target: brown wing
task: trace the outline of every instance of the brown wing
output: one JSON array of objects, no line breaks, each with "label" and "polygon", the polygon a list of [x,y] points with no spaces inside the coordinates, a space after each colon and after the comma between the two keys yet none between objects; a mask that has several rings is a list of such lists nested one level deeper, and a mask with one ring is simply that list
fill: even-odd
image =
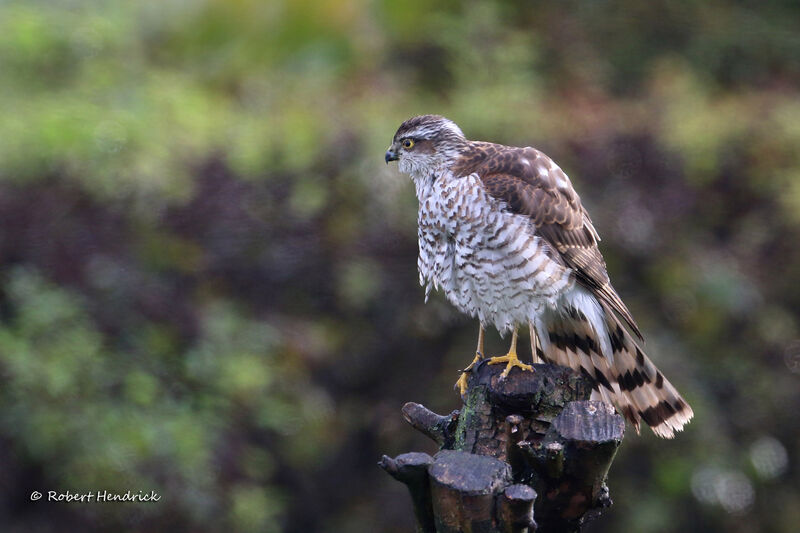
[{"label": "brown wing", "polygon": [[578,280],[604,302],[617,312],[641,339],[641,333],[631,314],[610,283],[605,262],[597,245],[599,238],[589,216],[565,173],[546,155],[532,148],[516,148],[488,143],[475,142],[456,167],[455,171],[457,175],[479,174],[489,195],[506,202],[510,211],[530,217],[540,235],[547,240],[569,266],[575,270]]}]

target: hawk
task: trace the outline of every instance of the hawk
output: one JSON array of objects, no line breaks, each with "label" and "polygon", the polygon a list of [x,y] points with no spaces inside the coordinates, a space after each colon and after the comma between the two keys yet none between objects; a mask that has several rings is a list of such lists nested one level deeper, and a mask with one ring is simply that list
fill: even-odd
[{"label": "hawk", "polygon": [[418,227],[420,281],[427,298],[433,288],[442,289],[447,299],[462,312],[480,320],[475,359],[462,373],[456,385],[464,395],[469,370],[483,357],[484,329],[491,324],[501,333],[512,331],[511,347],[506,355],[489,358],[488,364],[505,364],[502,380],[515,368],[532,372],[532,366],[522,363],[517,356],[518,327],[529,325],[533,359],[570,367],[592,379],[593,397],[615,405],[638,431],[642,420],[660,437],[671,438],[694,416],[690,406],[643,352],[636,339],[643,340],[636,322],[610,282],[605,262],[597,246],[600,238],[567,175],[547,155],[531,147],[520,148],[467,139],[456,124],[443,116],[427,115],[410,118],[399,126],[384,161],[398,161],[399,170],[412,176],[419,202]]}]

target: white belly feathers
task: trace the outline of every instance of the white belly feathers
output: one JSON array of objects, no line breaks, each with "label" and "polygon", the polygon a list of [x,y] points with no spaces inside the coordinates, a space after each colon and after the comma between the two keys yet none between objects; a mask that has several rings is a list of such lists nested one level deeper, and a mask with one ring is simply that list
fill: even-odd
[{"label": "white belly feathers", "polygon": [[492,324],[501,332],[532,321],[548,307],[555,308],[558,297],[574,283],[571,270],[562,263],[544,240],[536,235],[535,228],[527,216],[511,214],[504,209],[505,203],[486,194],[479,177],[472,175],[457,179],[445,172],[436,179],[415,179],[419,201],[419,255],[418,264],[421,284],[426,286],[426,300],[431,288],[442,289],[449,301],[461,311],[477,318],[484,324]]}]

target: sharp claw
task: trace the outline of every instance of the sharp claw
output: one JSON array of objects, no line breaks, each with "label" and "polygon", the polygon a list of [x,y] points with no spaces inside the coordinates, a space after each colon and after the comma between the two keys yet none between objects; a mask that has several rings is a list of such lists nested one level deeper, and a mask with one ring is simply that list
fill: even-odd
[{"label": "sharp claw", "polygon": [[461,397],[464,397],[467,389],[467,385],[463,371],[461,376],[454,385],[453,389],[459,391]]},{"label": "sharp claw", "polygon": [[480,351],[476,351],[476,356],[474,360],[465,368],[459,371],[461,375],[458,380],[454,386],[454,389],[459,389],[461,393],[461,397],[463,398],[468,388],[467,385],[467,379],[465,375],[466,373],[471,372],[474,368],[475,364],[479,362],[484,359],[484,354]]}]

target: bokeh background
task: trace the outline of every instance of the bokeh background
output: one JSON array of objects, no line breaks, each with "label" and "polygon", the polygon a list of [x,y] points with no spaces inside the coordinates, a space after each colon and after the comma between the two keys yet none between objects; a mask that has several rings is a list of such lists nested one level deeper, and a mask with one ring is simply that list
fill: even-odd
[{"label": "bokeh background", "polygon": [[[695,408],[696,418],[673,442],[629,431],[609,476],[614,507],[588,529],[594,532],[795,532],[800,520],[800,7],[796,2],[528,1],[308,0],[4,1],[0,5],[0,527],[3,531],[194,532],[406,532],[414,527],[406,490],[375,466],[381,454],[436,450],[433,444],[404,424],[398,411],[405,401],[418,401],[443,414],[460,405],[451,385],[474,351],[475,323],[457,314],[439,295],[425,306],[416,271],[416,200],[410,180],[382,160],[397,125],[414,114],[439,113],[454,119],[471,138],[535,146],[552,156],[571,176],[600,232],[612,279],[646,333],[648,351]],[[158,503],[103,504],[30,502],[31,491],[157,491]],[[503,353],[507,340],[489,335],[488,352]]]}]

